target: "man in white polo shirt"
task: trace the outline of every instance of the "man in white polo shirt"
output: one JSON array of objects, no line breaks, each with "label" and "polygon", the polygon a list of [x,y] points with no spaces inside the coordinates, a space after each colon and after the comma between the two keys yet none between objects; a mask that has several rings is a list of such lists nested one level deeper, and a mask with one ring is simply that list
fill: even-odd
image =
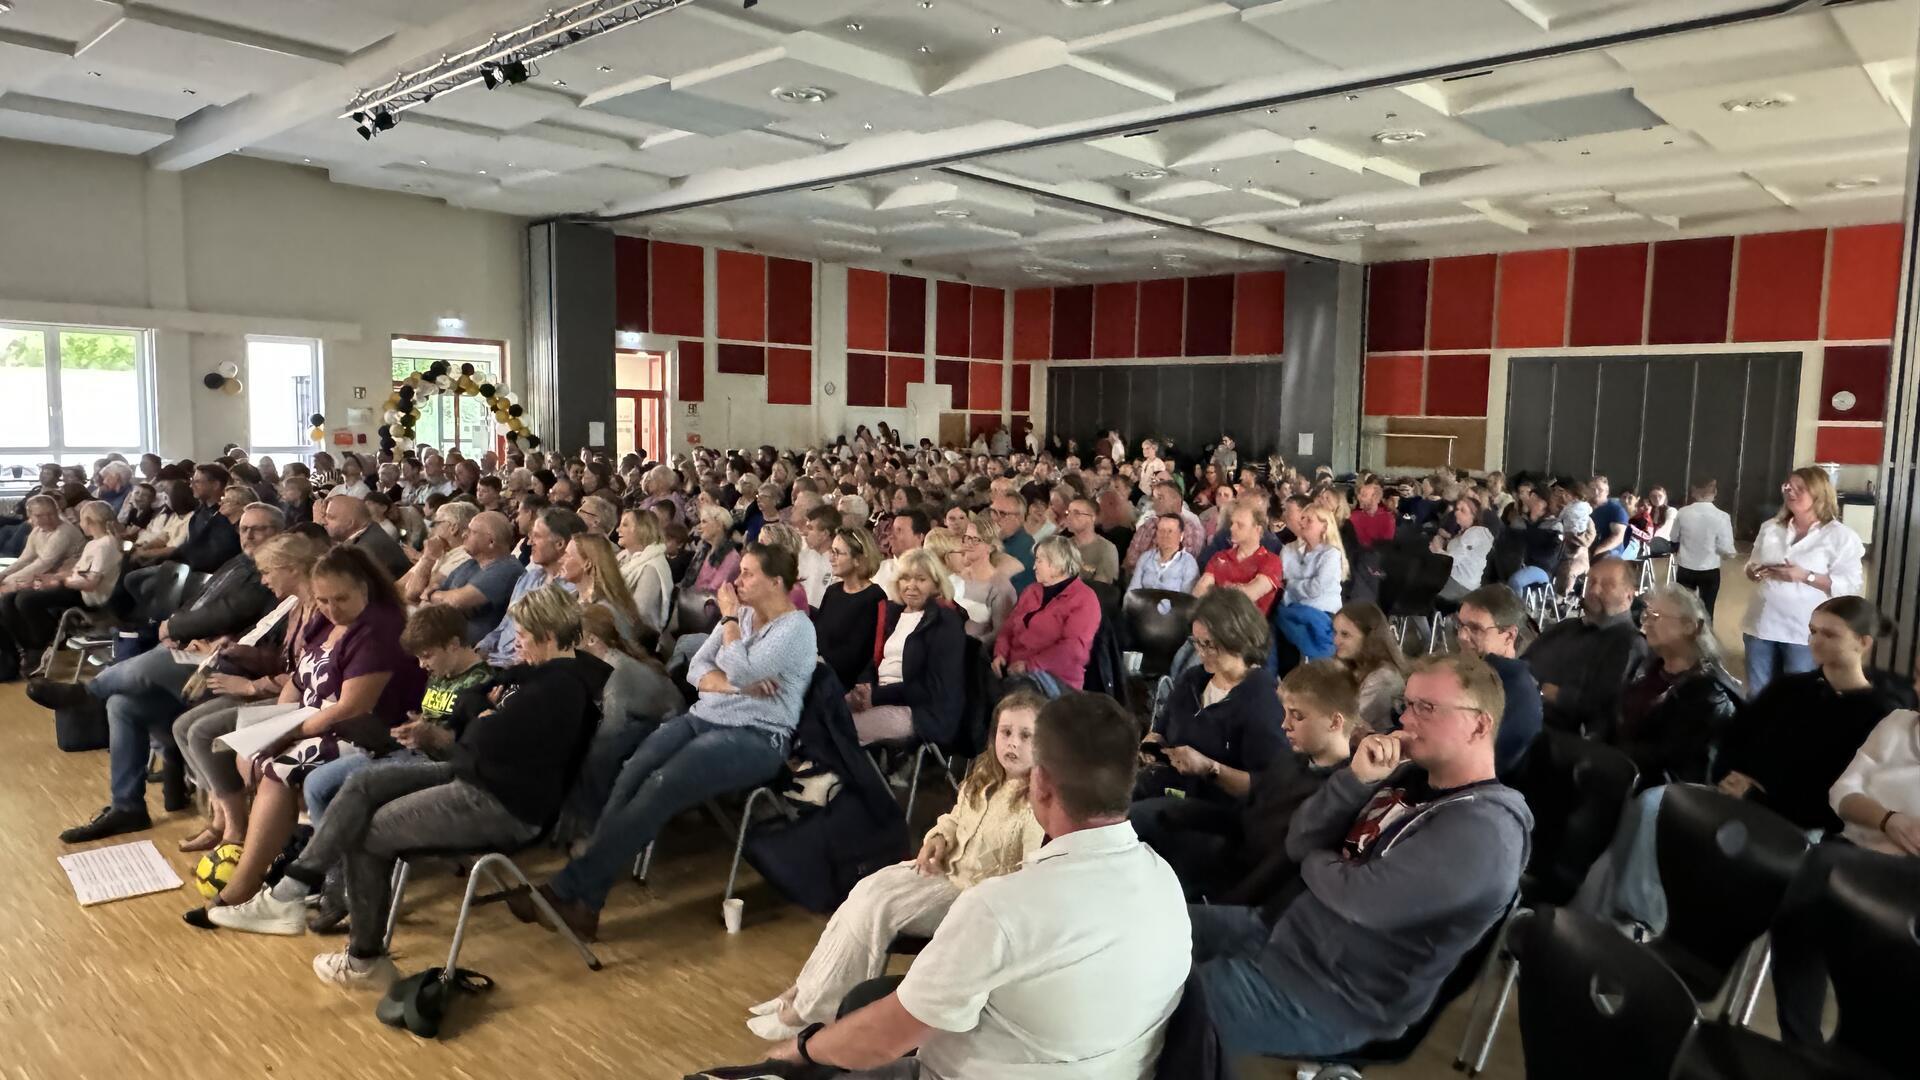
[{"label": "man in white polo shirt", "polygon": [[810,1065],[843,1070],[870,1080],[1139,1080],[1151,1077],[1191,964],[1190,925],[1179,882],[1169,867],[1136,837],[1127,817],[1137,758],[1137,728],[1115,701],[1102,695],[1071,693],[1047,704],[1036,722],[1029,798],[1035,815],[1051,840],[1012,874],[983,882],[962,894],[895,991],[829,1025],[813,1025],[763,1064],[695,1074],[715,1079],[814,1075]]}]

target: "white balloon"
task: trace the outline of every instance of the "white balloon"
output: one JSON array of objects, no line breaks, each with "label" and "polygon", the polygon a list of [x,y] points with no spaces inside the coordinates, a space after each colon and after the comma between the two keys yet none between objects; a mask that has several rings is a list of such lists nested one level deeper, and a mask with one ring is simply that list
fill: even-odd
[{"label": "white balloon", "polygon": [[383,421],[389,425],[398,423],[402,414],[396,410],[387,410],[383,415]]},{"label": "white balloon", "polygon": [[239,368],[237,364],[231,361],[227,361],[218,365],[216,369],[222,376],[228,379],[238,378],[239,373]]},{"label": "white balloon", "polygon": [[434,380],[435,384],[443,391],[451,387],[453,380],[450,376],[443,375]]}]

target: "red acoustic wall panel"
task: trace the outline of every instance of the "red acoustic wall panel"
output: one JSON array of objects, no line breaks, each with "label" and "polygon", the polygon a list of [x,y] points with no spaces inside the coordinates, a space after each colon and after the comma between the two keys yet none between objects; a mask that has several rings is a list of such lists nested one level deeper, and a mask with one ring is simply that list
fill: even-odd
[{"label": "red acoustic wall panel", "polygon": [[1540,251],[1510,253],[1499,256],[1496,345],[1503,349],[1560,347],[1566,343],[1567,290],[1571,253],[1566,248]]},{"label": "red acoustic wall panel", "polygon": [[1013,354],[1015,359],[1044,360],[1052,358],[1052,314],[1053,290],[1049,288],[1018,289],[1014,294]]},{"label": "red acoustic wall panel", "polygon": [[1485,349],[1492,345],[1497,259],[1493,254],[1434,260],[1431,282],[1431,320],[1428,349],[1435,350]]},{"label": "red acoustic wall panel", "polygon": [[679,399],[683,401],[699,402],[704,400],[704,341],[681,341],[677,350],[677,389]]},{"label": "red acoustic wall panel", "polygon": [[1006,291],[1001,289],[973,286],[971,301],[971,355],[977,359],[1003,360],[1006,355],[1005,345],[1006,331],[1004,322]]},{"label": "red acoustic wall panel", "polygon": [[1368,348],[1384,351],[1415,351],[1425,347],[1429,265],[1425,260],[1374,265],[1369,272],[1368,319]]},{"label": "red acoustic wall panel", "polygon": [[616,235],[614,253],[616,331],[645,332],[648,328],[648,300],[649,242],[642,238]]},{"label": "red acoustic wall panel", "polygon": [[1866,340],[1891,338],[1894,325],[1900,269],[1902,226],[1894,224],[1835,229],[1832,236],[1831,266],[1827,292],[1826,340]]},{"label": "red acoustic wall panel", "polygon": [[980,361],[969,364],[968,408],[975,410],[998,410],[1002,407],[1004,371],[1004,365],[998,362]]},{"label": "red acoustic wall panel", "polygon": [[1486,354],[1467,354],[1463,355],[1436,355],[1429,358],[1426,384],[1425,415],[1436,416],[1475,417],[1487,415],[1490,357]]},{"label": "red acoustic wall panel", "polygon": [[1059,287],[1054,290],[1052,358],[1065,359],[1085,359],[1091,356],[1092,341],[1094,288],[1090,285]]},{"label": "red acoustic wall panel", "polygon": [[1884,433],[1882,424],[1865,427],[1844,427],[1822,426],[1818,429],[1815,454],[1819,461],[1843,464],[1877,464],[1881,462],[1884,446]]},{"label": "red acoustic wall panel", "polygon": [[1230,274],[1188,279],[1184,351],[1187,356],[1216,356],[1229,354],[1232,350],[1232,332],[1234,279]]},{"label": "red acoustic wall panel", "polygon": [[1653,245],[1653,281],[1651,309],[1648,319],[1648,343],[1658,345],[1726,342],[1728,335],[1728,317],[1731,294],[1735,240],[1731,237],[1713,237],[1660,242]]},{"label": "red acoustic wall panel", "polygon": [[766,369],[766,347],[762,345],[753,345],[733,343],[719,343],[716,352],[716,370],[720,373],[746,375],[763,375]]},{"label": "red acoustic wall panel", "polygon": [[920,353],[925,351],[927,325],[926,302],[926,278],[895,274],[888,276],[888,324],[887,351],[899,353]]},{"label": "red acoustic wall panel", "polygon": [[810,350],[775,347],[767,349],[767,400],[769,404],[806,405],[811,403],[812,369],[812,355]]},{"label": "red acoustic wall panel", "polygon": [[758,254],[720,249],[716,251],[717,306],[718,310],[717,336],[724,339],[760,342],[766,341],[766,258]]},{"label": "red acoustic wall panel", "polygon": [[768,340],[775,343],[810,346],[813,342],[813,268],[810,261],[770,258],[768,262]]},{"label": "red acoustic wall panel", "polygon": [[1181,355],[1185,323],[1184,309],[1186,289],[1182,279],[1161,279],[1141,283],[1139,306],[1138,355],[1142,357],[1167,357]]},{"label": "red acoustic wall panel", "polygon": [[[1891,347],[1886,345],[1828,347],[1824,351],[1819,417],[1823,421],[1879,421],[1885,419],[1886,398],[1891,358]],[[1850,409],[1840,410],[1833,403],[1834,396],[1843,391],[1852,394],[1855,399]]]},{"label": "red acoustic wall panel", "polygon": [[978,435],[985,435],[990,436],[1004,423],[999,413],[975,413],[969,414],[968,423],[968,436],[969,440]]},{"label": "red acoustic wall panel", "polygon": [[869,353],[849,353],[847,359],[847,384],[845,390],[847,404],[852,407],[886,407],[889,387],[888,356]]},{"label": "red acoustic wall panel", "polygon": [[651,327],[653,332],[683,336],[704,336],[704,254],[701,247],[656,241],[650,244],[652,265],[649,276]]},{"label": "red acoustic wall panel", "polygon": [[1584,248],[1576,250],[1573,271],[1573,305],[1569,345],[1576,346],[1633,345],[1641,343],[1648,253],[1647,244],[1633,244]]},{"label": "red acoustic wall panel", "polygon": [[924,360],[920,357],[892,356],[887,358],[887,391],[886,406],[893,408],[904,408],[907,404],[907,385],[924,381]]},{"label": "red acoustic wall panel", "polygon": [[1031,388],[1033,365],[1028,363],[1016,363],[1012,365],[1011,405],[1012,411],[1021,412],[1029,410],[1031,406]]},{"label": "red acoustic wall panel", "polygon": [[1818,339],[1820,332],[1820,306],[1827,241],[1825,229],[1747,236],[1739,240],[1737,286],[1734,304],[1733,341],[1798,341]]},{"label": "red acoustic wall panel", "polygon": [[1139,286],[1137,282],[1099,284],[1094,291],[1094,323],[1092,355],[1097,358],[1128,358],[1136,356]]},{"label": "red acoustic wall panel", "polygon": [[847,331],[849,348],[884,352],[887,348],[887,275],[876,271],[849,269],[847,273]]},{"label": "red acoustic wall panel", "polygon": [[935,353],[942,356],[967,357],[971,355],[970,339],[971,325],[971,287],[964,283],[944,280],[935,282],[936,293],[935,300]]},{"label": "red acoustic wall panel", "polygon": [[966,361],[943,359],[936,359],[934,363],[934,381],[949,387],[951,392],[951,408],[955,410],[965,410],[969,404],[969,394],[970,364]]},{"label": "red acoustic wall panel", "polygon": [[1232,352],[1236,355],[1280,355],[1284,349],[1285,271],[1245,272],[1236,276],[1234,291]]},{"label": "red acoustic wall panel", "polygon": [[1369,356],[1364,372],[1364,413],[1372,416],[1420,415],[1423,405],[1422,385],[1424,357],[1417,355]]}]

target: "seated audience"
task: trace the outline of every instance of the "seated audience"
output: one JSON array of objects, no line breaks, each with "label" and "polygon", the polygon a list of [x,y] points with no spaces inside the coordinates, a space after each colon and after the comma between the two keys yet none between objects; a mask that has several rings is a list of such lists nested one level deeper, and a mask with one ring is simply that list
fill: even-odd
[{"label": "seated audience", "polygon": [[1376,481],[1361,483],[1356,490],[1357,505],[1349,518],[1359,546],[1365,550],[1369,550],[1392,541],[1398,529],[1398,516],[1382,503],[1382,486]]},{"label": "seated audience", "polygon": [[1082,564],[1082,576],[1091,581],[1106,584],[1116,584],[1119,572],[1119,556],[1115,545],[1096,531],[1097,511],[1094,502],[1085,498],[1075,498],[1069,502],[1065,520],[1065,531],[1080,552]]},{"label": "seated audience", "polygon": [[[504,616],[524,568],[507,554],[512,540],[512,525],[504,515],[489,511],[469,516],[461,546],[466,556],[437,586],[430,587],[417,596],[418,603],[444,605],[454,608],[467,619],[468,644],[478,643],[496,627]],[[429,558],[423,554],[423,565]]]},{"label": "seated audience", "polygon": [[1232,510],[1229,528],[1232,546],[1212,556],[1194,587],[1194,594],[1203,596],[1215,586],[1230,587],[1242,592],[1254,601],[1263,616],[1270,614],[1280,590],[1284,572],[1280,558],[1261,544],[1266,528],[1266,516],[1263,508],[1254,501],[1238,501]]},{"label": "seated audience", "polygon": [[1436,534],[1430,545],[1433,552],[1451,556],[1452,562],[1449,579],[1440,592],[1441,599],[1456,601],[1480,587],[1485,578],[1487,561],[1493,545],[1493,534],[1484,526],[1478,523],[1481,512],[1479,504],[1472,498],[1463,496],[1452,503],[1453,515],[1451,537],[1446,531]]},{"label": "seated audience", "polygon": [[1349,713],[1370,731],[1384,733],[1395,729],[1395,704],[1404,689],[1408,660],[1393,634],[1385,614],[1372,602],[1355,602],[1343,606],[1333,620],[1335,657],[1358,681],[1357,712]]},{"label": "seated audience", "polygon": [[1080,577],[1079,550],[1066,537],[1052,536],[1036,545],[1033,572],[1036,581],[1021,594],[993,644],[992,673],[1003,678],[1022,677],[1034,683],[1051,699],[1065,689],[1080,690],[1101,618],[1100,600]]},{"label": "seated audience", "polygon": [[158,499],[164,503],[132,537],[133,548],[125,557],[129,565],[162,561],[185,540],[196,505],[189,484],[179,481],[164,481],[156,489]]},{"label": "seated audience", "polygon": [[1522,797],[1495,779],[1494,744],[1503,704],[1499,678],[1485,663],[1468,655],[1422,657],[1409,677],[1402,731],[1365,736],[1351,760],[1293,814],[1286,850],[1299,864],[1300,892],[1269,925],[1253,907],[1192,907],[1195,962],[1224,1051],[1310,1060],[1343,1053],[1402,1033],[1430,1007],[1443,981],[1507,910],[1527,859],[1532,818]]},{"label": "seated audience", "polygon": [[953,582],[955,602],[966,615],[966,633],[990,647],[1017,600],[1009,571],[1018,572],[1024,568],[1001,552],[997,532],[988,513],[971,515],[961,514],[959,524],[951,533],[959,546],[943,560]]},{"label": "seated audience", "polygon": [[[28,534],[21,555],[9,566],[0,569],[0,626],[16,623],[19,600],[37,591],[61,587],[80,559],[87,540],[81,530],[61,516],[59,502],[51,495],[35,495],[26,500]],[[10,682],[39,665],[39,654],[27,655],[25,643],[15,640],[0,641],[0,678]]]},{"label": "seated audience", "polygon": [[1274,626],[1305,659],[1323,659],[1335,655],[1333,618],[1342,608],[1342,588],[1349,570],[1334,514],[1317,505],[1298,511],[1297,538],[1282,549],[1284,591],[1282,604],[1274,614]]},{"label": "seated audience", "polygon": [[1193,555],[1183,547],[1183,523],[1178,517],[1157,517],[1152,527],[1142,526],[1152,538],[1152,546],[1141,555],[1133,568],[1128,590],[1151,589],[1188,593],[1201,573]]},{"label": "seated audience", "polygon": [[1207,535],[1198,516],[1186,507],[1178,486],[1164,482],[1151,487],[1152,509],[1139,522],[1123,563],[1124,568],[1130,572],[1146,553],[1156,546],[1156,523],[1161,518],[1170,517],[1180,520],[1182,536],[1181,547],[1198,560],[1200,553],[1207,543]]},{"label": "seated audience", "polygon": [[616,550],[610,541],[600,534],[584,529],[569,541],[556,568],[559,579],[567,585],[582,605],[606,606],[614,615],[620,640],[635,640],[640,623],[638,610],[620,572]]},{"label": "seated audience", "polygon": [[685,573],[680,582],[681,587],[707,593],[716,593],[721,585],[732,582],[737,574],[740,557],[739,550],[732,540],[733,516],[723,507],[709,503],[701,508],[696,521],[698,541]]},{"label": "seated audience", "polygon": [[808,1024],[832,1021],[844,997],[862,982],[884,974],[890,944],[901,935],[932,937],[960,895],[980,882],[1014,872],[1046,839],[1027,801],[1035,722],[1045,699],[1030,691],[1015,691],[994,707],[994,752],[977,757],[950,810],[928,831],[916,858],[883,869],[863,878],[833,915],[794,983],[778,996],[753,1008],[749,1029],[773,1042],[793,1038]]},{"label": "seated audience", "polygon": [[1018,593],[1032,584],[1035,538],[1024,529],[1024,503],[1017,494],[1010,490],[995,492],[990,502],[990,514],[1003,551],[1021,565],[1021,569],[1010,575],[1010,583]]},{"label": "seated audience", "polygon": [[658,635],[666,630],[671,615],[676,580],[666,557],[666,547],[657,516],[643,510],[629,510],[622,515],[619,533],[619,563],[621,575],[634,599],[640,623]]},{"label": "seated audience", "polygon": [[391,580],[401,579],[411,569],[412,563],[397,541],[373,524],[363,499],[330,493],[325,510],[325,526],[330,538],[337,543],[354,546],[366,551],[373,562]]},{"label": "seated audience", "polygon": [[1515,592],[1504,584],[1485,585],[1463,596],[1456,622],[1460,651],[1483,659],[1501,679],[1505,703],[1495,743],[1496,768],[1501,777],[1512,775],[1535,742],[1544,724],[1541,689],[1527,662],[1518,657],[1518,640],[1527,617],[1525,607]]},{"label": "seated audience", "polygon": [[584,525],[572,511],[562,507],[549,507],[539,512],[532,524],[527,539],[529,563],[515,583],[510,598],[508,611],[487,635],[476,643],[476,647],[492,667],[503,670],[519,662],[516,630],[511,613],[511,604],[530,592],[550,584],[558,584],[570,590],[573,586],[558,575],[558,567],[569,542],[584,530]]},{"label": "seated audience", "polygon": [[1522,655],[1539,684],[1546,726],[1607,741],[1619,713],[1620,696],[1628,673],[1646,656],[1646,642],[1635,627],[1630,612],[1635,586],[1633,569],[1620,559],[1597,562],[1590,572],[1582,600],[1582,617],[1563,620],[1546,629]]},{"label": "seated audience", "polygon": [[898,596],[894,586],[894,578],[898,571],[898,558],[908,552],[922,547],[932,527],[931,520],[925,512],[916,507],[907,507],[895,514],[884,533],[891,541],[890,556],[881,563],[872,580],[887,593],[889,599],[897,601]]},{"label": "seated audience", "polygon": [[921,549],[900,557],[894,583],[900,600],[887,602],[883,625],[876,628],[873,657],[846,697],[862,745],[915,737],[938,744],[949,741],[959,722],[964,700],[964,619],[951,605],[950,582],[931,554]]},{"label": "seated audience", "polygon": [[836,532],[829,549],[831,571],[838,580],[826,588],[820,607],[811,614],[817,630],[820,658],[832,669],[844,688],[852,688],[871,659],[881,610],[887,601],[884,591],[870,580],[880,561],[872,536],[865,528],[843,527]]},{"label": "seated audience", "polygon": [[472,558],[465,546],[469,524],[480,511],[476,505],[463,502],[444,502],[432,511],[428,534],[417,552],[407,548],[402,549],[414,561],[412,567],[396,580],[403,598],[409,603],[418,603],[426,594],[443,587],[451,574]]},{"label": "seated audience", "polygon": [[1655,589],[1647,596],[1641,624],[1650,651],[1631,673],[1621,699],[1621,716],[1610,740],[1637,763],[1643,788],[1665,783],[1707,783],[1711,757],[1738,725],[1743,701],[1737,685],[1721,666],[1718,643],[1701,597],[1683,586],[1671,585]]},{"label": "seated audience", "polygon": [[116,584],[121,570],[121,542],[112,506],[102,500],[91,500],[78,508],[78,525],[86,541],[65,573],[37,575],[33,581],[12,592],[0,583],[0,650],[18,649],[23,658],[38,666],[42,653],[52,644],[59,621],[65,610],[78,606],[95,611],[104,607]]}]

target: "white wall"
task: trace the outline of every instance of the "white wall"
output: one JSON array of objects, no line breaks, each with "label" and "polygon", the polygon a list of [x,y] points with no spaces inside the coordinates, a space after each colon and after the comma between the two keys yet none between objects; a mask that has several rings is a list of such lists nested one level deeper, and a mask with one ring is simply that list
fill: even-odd
[{"label": "white wall", "polygon": [[[168,456],[210,457],[226,441],[246,441],[247,399],[206,390],[199,380],[225,359],[244,365],[244,334],[322,337],[328,427],[344,428],[350,407],[377,409],[389,386],[391,336],[435,334],[437,317],[455,311],[467,320],[466,336],[506,340],[513,386],[525,387],[526,233],[524,221],[498,214],[453,209],[435,200],[333,184],[322,171],[244,158],[226,158],[183,174],[153,172],[138,158],[0,140],[0,320],[94,323],[154,328],[159,451]],[[373,442],[373,424],[357,430]]]}]

